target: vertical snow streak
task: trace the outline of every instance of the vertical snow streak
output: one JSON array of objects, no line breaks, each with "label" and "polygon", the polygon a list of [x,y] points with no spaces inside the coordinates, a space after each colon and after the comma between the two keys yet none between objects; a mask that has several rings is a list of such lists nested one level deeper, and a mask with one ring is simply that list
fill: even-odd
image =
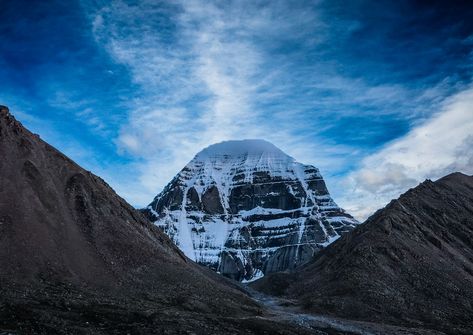
[{"label": "vertical snow streak", "polygon": [[183,251],[185,255],[194,261],[197,261],[197,257],[196,250],[192,236],[192,232],[189,227],[190,225],[187,219],[187,213],[185,208],[187,199],[187,194],[189,190],[189,186],[184,187],[183,198],[180,213],[178,217],[179,223],[179,230],[177,234],[177,239],[179,248]]},{"label": "vertical snow streak", "polygon": [[[199,261],[223,271],[220,265],[222,252],[228,255],[230,263],[233,258],[236,268],[241,264],[247,264],[251,270],[242,274],[240,279],[250,280],[253,274],[260,275],[269,260],[277,251],[282,240],[287,242],[280,247],[290,249],[281,264],[292,264],[300,261],[301,247],[318,249],[320,245],[326,245],[333,240],[322,221],[327,216],[333,217],[335,212],[338,217],[337,226],[332,226],[333,230],[354,226],[357,222],[337,207],[327,192],[316,199],[307,182],[311,178],[320,176],[315,168],[300,164],[268,142],[257,140],[244,140],[219,143],[203,150],[188,164],[174,180],[176,187],[185,186],[184,197],[193,186],[199,194],[199,199],[203,199],[203,194],[212,187],[217,187],[220,197],[214,201],[228,205],[223,208],[230,209],[230,205],[241,209],[212,214],[198,210],[185,211],[184,202],[178,213],[166,212],[167,216],[179,218],[183,232],[184,246],[191,246],[187,235],[190,224],[198,230],[191,237],[205,244],[193,243]],[[300,207],[288,209],[266,207],[263,203],[252,205],[246,203],[244,196],[255,198],[268,197],[276,203],[280,203],[281,197],[289,193],[288,198],[296,197]],[[245,193],[252,187],[264,189],[267,185],[269,190],[259,194]],[[157,198],[167,199],[173,192],[172,183],[162,196]],[[257,181],[259,171],[267,173],[267,180]],[[243,198],[236,197],[231,204],[229,198],[233,190]],[[320,237],[320,232],[312,227],[318,224],[321,228],[324,236]],[[318,206],[316,200],[325,202],[328,206]],[[156,223],[161,226],[165,219],[161,219]],[[291,184],[296,184],[296,192],[291,188]],[[235,149],[235,143],[242,147]],[[182,224],[186,218],[188,225]],[[308,207],[310,200],[312,205]]]}]

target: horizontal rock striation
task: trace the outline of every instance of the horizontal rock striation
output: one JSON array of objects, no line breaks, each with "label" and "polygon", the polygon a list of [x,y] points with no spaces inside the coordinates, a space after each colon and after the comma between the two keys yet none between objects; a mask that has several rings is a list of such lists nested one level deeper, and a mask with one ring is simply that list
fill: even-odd
[{"label": "horizontal rock striation", "polygon": [[268,273],[290,269],[311,259],[314,254],[356,226],[358,222],[340,208],[332,199],[318,169],[312,166],[300,164],[270,143],[260,140],[227,141],[208,147],[195,156],[164,189],[145,210],[150,219],[165,232],[188,257],[234,279],[244,281],[252,280]]}]

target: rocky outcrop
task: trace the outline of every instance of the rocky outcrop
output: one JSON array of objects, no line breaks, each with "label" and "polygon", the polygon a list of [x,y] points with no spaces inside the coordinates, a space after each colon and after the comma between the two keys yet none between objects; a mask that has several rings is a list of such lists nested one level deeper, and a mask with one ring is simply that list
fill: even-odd
[{"label": "rocky outcrop", "polygon": [[473,177],[456,172],[435,182],[428,180],[407,192],[370,217],[365,223],[346,235],[317,255],[315,259],[304,267],[290,274],[284,273],[272,274],[252,284],[256,288],[267,293],[286,296],[299,301],[300,305],[311,312],[329,314],[340,317],[439,330],[449,334],[473,334]]},{"label": "rocky outcrop", "polygon": [[290,269],[311,259],[315,253],[354,227],[359,223],[335,204],[330,195],[318,168],[299,163],[268,142],[260,140],[226,141],[209,147],[198,154],[164,189],[144,211],[157,226],[162,228],[188,257],[236,280],[252,280],[268,273]]}]

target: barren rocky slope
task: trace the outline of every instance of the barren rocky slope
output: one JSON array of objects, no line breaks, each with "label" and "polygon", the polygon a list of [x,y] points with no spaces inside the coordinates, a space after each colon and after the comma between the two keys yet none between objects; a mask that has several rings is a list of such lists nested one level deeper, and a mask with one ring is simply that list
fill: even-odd
[{"label": "barren rocky slope", "polygon": [[449,334],[473,334],[473,177],[455,173],[434,182],[427,180],[377,212],[363,224],[318,254],[310,264],[293,273],[281,273],[268,276],[254,283],[254,287],[265,292],[293,298],[308,311],[339,316],[347,318],[406,325],[423,328],[440,330]]},{"label": "barren rocky slope", "polygon": [[185,257],[163,233],[117,195],[103,180],[80,167],[55,149],[27,130],[2,106],[0,112],[0,333],[17,334],[187,334],[230,334],[275,332],[280,329],[289,334],[300,333],[297,326],[283,326],[255,318],[264,312],[255,302],[229,281],[206,268],[197,265]]}]

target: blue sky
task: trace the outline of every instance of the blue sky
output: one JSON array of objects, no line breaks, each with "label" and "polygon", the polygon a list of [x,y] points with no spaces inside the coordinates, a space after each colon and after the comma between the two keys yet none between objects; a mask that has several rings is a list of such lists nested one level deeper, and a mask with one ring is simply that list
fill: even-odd
[{"label": "blue sky", "polygon": [[469,1],[247,1],[37,1],[0,1],[0,103],[7,105],[20,121],[88,169],[106,179],[117,192],[137,207],[146,205],[177,172],[201,149],[213,143],[228,139],[257,138],[267,139],[300,161],[320,168],[336,201],[360,219],[425,178],[435,178],[455,170],[473,174],[473,90],[472,86],[473,6]]}]

